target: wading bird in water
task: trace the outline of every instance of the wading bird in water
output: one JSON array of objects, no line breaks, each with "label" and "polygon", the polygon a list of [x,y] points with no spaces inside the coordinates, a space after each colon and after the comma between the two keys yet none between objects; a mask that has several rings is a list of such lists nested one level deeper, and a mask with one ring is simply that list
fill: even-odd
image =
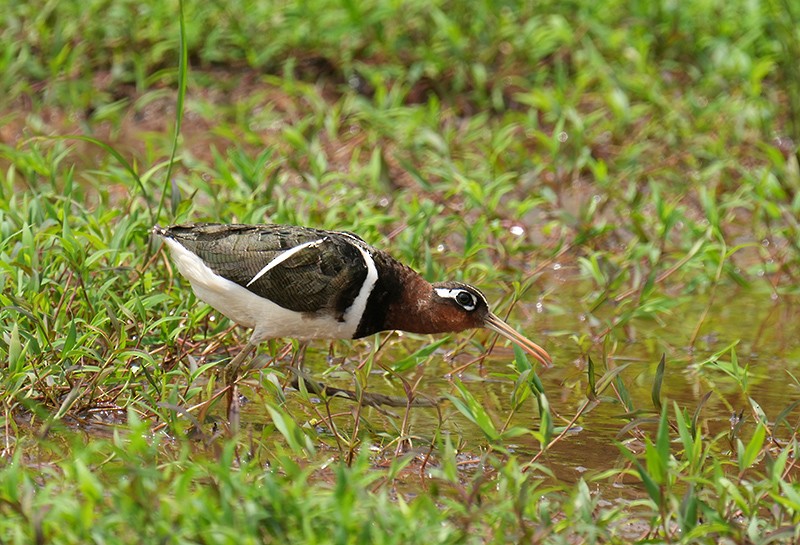
[{"label": "wading bird in water", "polygon": [[456,332],[474,328],[488,328],[511,340],[547,367],[552,360],[543,348],[523,336],[490,311],[485,296],[474,286],[454,281],[430,283],[412,269],[351,233],[283,225],[230,225],[195,223],[164,228],[155,225],[152,232],[164,239],[181,274],[188,279],[198,297],[235,322],[253,330],[248,343],[228,365],[236,373],[242,362],[261,342],[271,338],[290,337],[300,339],[356,339],[382,331],[395,330],[426,334]]}]

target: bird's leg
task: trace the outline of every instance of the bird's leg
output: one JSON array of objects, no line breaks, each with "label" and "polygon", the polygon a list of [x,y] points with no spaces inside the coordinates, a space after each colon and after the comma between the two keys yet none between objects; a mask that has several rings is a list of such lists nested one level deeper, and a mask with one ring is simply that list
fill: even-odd
[{"label": "bird's leg", "polygon": [[308,341],[300,341],[297,350],[294,354],[292,360],[291,366],[301,370],[305,359],[305,355],[308,345]]},{"label": "bird's leg", "polygon": [[251,339],[241,350],[224,368],[224,374],[226,385],[235,381],[238,376],[239,371],[243,362],[257,346]]},{"label": "bird's leg", "polygon": [[298,348],[293,354],[289,367],[292,377],[289,383],[292,387],[298,390],[300,389],[298,377],[302,374],[304,374],[302,368],[305,358],[305,353],[308,345],[307,341],[299,341]]},{"label": "bird's leg", "polygon": [[335,361],[334,343],[332,341],[329,345],[329,350],[327,358],[328,363],[331,364]]},{"label": "bird's leg", "polygon": [[238,354],[224,367],[223,372],[225,383],[228,389],[227,399],[228,403],[227,412],[232,435],[235,435],[239,427],[239,405],[236,385],[240,369],[243,362],[256,347],[258,343],[253,342],[252,337]]}]

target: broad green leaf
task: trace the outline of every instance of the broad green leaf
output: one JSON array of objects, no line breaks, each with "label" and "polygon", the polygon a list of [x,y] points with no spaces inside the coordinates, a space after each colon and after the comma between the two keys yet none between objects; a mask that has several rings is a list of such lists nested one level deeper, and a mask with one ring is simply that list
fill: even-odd
[{"label": "broad green leaf", "polygon": [[531,370],[532,366],[524,351],[518,345],[514,344],[513,348],[515,356],[515,364],[518,372],[521,373]]},{"label": "broad green leaf", "polygon": [[490,441],[494,442],[499,439],[500,435],[486,410],[464,386],[460,381],[456,381],[455,385],[462,399],[457,398],[451,395],[446,396],[465,417],[479,427]]},{"label": "broad green leaf", "polygon": [[634,412],[635,408],[632,398],[620,375],[617,375],[614,379],[614,385],[623,406],[628,413]]},{"label": "broad green leaf", "polygon": [[684,449],[684,458],[691,460],[692,454],[694,451],[694,439],[690,428],[685,419],[683,412],[679,407],[677,403],[673,401],[673,407],[676,419],[676,424]]},{"label": "broad green leaf", "polygon": [[22,348],[19,335],[18,323],[15,321],[12,327],[8,348],[8,369],[13,373],[18,373],[22,371],[24,362],[22,360]]},{"label": "broad green leaf", "polygon": [[749,402],[758,422],[763,425],[768,425],[769,421],[766,414],[761,407],[752,397],[748,397]]},{"label": "broad green leaf", "polygon": [[666,482],[666,469],[657,447],[651,442],[649,438],[645,438],[645,458],[648,475],[652,478],[655,483],[662,485]]},{"label": "broad green leaf", "polygon": [[63,346],[61,353],[61,359],[66,358],[72,350],[75,345],[76,339],[76,326],[75,324],[76,320],[70,320]]},{"label": "broad green leaf", "polygon": [[758,457],[764,444],[766,433],[766,428],[759,422],[752,437],[744,450],[740,449],[739,462],[739,468],[740,472],[743,471],[753,465]]},{"label": "broad green leaf", "polygon": [[426,345],[412,354],[393,363],[391,367],[394,372],[401,373],[415,367],[423,362],[443,344],[448,341],[447,336],[434,342]]},{"label": "broad green leaf", "polygon": [[315,447],[304,430],[300,428],[292,418],[281,410],[268,404],[265,406],[275,426],[287,442],[289,446],[295,454],[302,454],[313,455],[315,451]]},{"label": "broad green leaf", "polygon": [[549,444],[554,434],[553,425],[553,421],[548,400],[544,393],[540,393],[538,397],[539,399],[539,405],[540,425],[539,430],[544,439],[542,446],[543,449]]},{"label": "broad green leaf", "polygon": [[515,408],[520,406],[531,394],[532,390],[529,377],[532,371],[532,368],[521,373],[516,380],[511,395],[511,406]]}]

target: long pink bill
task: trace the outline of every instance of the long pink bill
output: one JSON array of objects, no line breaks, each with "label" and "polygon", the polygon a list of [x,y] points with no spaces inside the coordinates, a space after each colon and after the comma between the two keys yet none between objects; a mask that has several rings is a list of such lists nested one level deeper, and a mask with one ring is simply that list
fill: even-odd
[{"label": "long pink bill", "polygon": [[524,350],[539,361],[546,367],[552,366],[552,359],[548,353],[541,347],[532,341],[523,336],[501,319],[495,315],[490,313],[485,322],[485,327],[494,331],[518,345]]}]

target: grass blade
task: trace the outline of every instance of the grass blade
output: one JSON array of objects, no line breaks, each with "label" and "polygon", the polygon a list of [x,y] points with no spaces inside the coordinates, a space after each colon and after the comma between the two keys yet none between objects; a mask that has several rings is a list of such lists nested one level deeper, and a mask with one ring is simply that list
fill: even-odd
[{"label": "grass blade", "polygon": [[702,397],[698,404],[697,408],[696,408],[692,418],[692,432],[693,436],[696,433],[697,425],[701,411],[703,407],[710,397],[713,392],[709,391]]},{"label": "grass blade", "polygon": [[[171,177],[177,151],[179,138],[181,132],[188,77],[188,52],[184,9],[183,0],[178,0],[179,15],[179,54],[178,77],[178,89],[175,120],[175,125],[169,161],[168,162],[161,196],[155,217],[159,218],[162,212],[165,200],[168,190],[172,183]],[[171,207],[173,211],[177,210],[177,204],[173,202]]]},{"label": "grass blade", "polygon": [[[619,445],[620,450],[623,455],[630,460],[637,470],[647,493],[650,498],[657,506],[661,505],[662,501],[661,491],[659,486],[647,470],[631,451],[627,449],[624,445]],[[649,440],[646,440],[646,444],[650,445]]]},{"label": "grass blade", "polygon": [[594,363],[590,355],[587,359],[587,375],[588,379],[587,396],[589,399],[593,400],[597,398],[596,382],[595,375]]},{"label": "grass blade", "polygon": [[654,406],[658,411],[662,411],[661,391],[665,369],[665,354],[662,354],[659,364],[658,364],[652,389],[651,398]]}]

